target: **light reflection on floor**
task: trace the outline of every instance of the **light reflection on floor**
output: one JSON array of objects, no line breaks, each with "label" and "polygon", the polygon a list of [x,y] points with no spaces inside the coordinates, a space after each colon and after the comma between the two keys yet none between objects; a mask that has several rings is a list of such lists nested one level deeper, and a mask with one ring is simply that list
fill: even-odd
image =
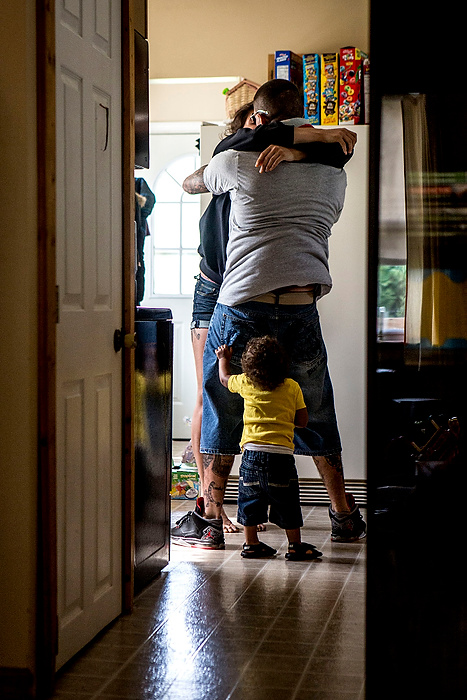
[{"label": "light reflection on floor", "polygon": [[[261,539],[278,549],[277,557],[269,560],[245,560],[240,557],[243,533],[226,535],[226,549],[222,551],[204,551],[172,546],[170,563],[153,583],[138,596],[132,615],[120,618],[91,645],[70,663],[58,679],[54,698],[68,699],[199,700],[364,700],[365,541],[347,545],[330,543],[330,526],[326,507],[303,506],[303,539],[316,545],[324,554],[322,560],[313,562],[287,562],[284,557],[286,542],[283,532],[270,524]],[[173,520],[190,508],[187,501],[172,503]],[[228,516],[235,519],[235,505],[227,505]]]}]

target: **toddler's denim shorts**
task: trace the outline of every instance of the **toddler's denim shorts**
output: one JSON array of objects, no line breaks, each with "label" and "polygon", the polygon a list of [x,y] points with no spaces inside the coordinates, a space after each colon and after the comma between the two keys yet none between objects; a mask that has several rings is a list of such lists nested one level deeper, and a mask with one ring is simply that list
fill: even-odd
[{"label": "toddler's denim shorts", "polygon": [[293,529],[300,528],[303,524],[300,505],[298,476],[293,455],[282,454],[254,451],[245,449],[243,453],[239,479],[237,520],[241,525],[254,526],[269,521],[284,529]]},{"label": "toddler's denim shorts", "polygon": [[321,332],[318,312],[315,303],[302,305],[277,305],[260,302],[249,302],[231,308],[217,302],[208,330],[203,360],[203,410],[200,452],[215,454],[232,455],[240,453],[240,442],[243,425],[243,400],[240,395],[232,393],[219,382],[218,363],[215,351],[223,343],[233,347],[231,370],[232,374],[241,372],[241,356],[248,340],[253,337],[272,335],[283,345],[290,359],[289,376],[297,381],[301,388],[308,411],[309,421],[307,427],[295,430],[295,454],[318,456],[328,456],[341,453],[341,443],[335,414],[333,391],[327,365],[327,354]]},{"label": "toddler's denim shorts", "polygon": [[195,287],[193,301],[192,320],[190,328],[208,328],[216,304],[220,289],[220,285],[205,278],[201,274],[196,277],[197,281]]}]

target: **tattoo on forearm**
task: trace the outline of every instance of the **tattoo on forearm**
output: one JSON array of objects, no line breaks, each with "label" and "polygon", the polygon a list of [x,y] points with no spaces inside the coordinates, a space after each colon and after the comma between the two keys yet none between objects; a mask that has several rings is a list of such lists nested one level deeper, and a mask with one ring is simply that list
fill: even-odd
[{"label": "tattoo on forearm", "polygon": [[221,507],[223,505],[224,493],[225,490],[224,487],[217,486],[213,480],[204,491],[205,502],[213,504],[217,507]]},{"label": "tattoo on forearm", "polygon": [[199,340],[201,336],[198,330],[194,329],[191,330],[192,338],[192,342],[194,339]]},{"label": "tattoo on forearm", "polygon": [[186,178],[183,183],[183,188],[186,192],[190,194],[194,194],[207,193],[208,191],[204,183],[203,174],[206,166],[202,166],[202,167]]}]

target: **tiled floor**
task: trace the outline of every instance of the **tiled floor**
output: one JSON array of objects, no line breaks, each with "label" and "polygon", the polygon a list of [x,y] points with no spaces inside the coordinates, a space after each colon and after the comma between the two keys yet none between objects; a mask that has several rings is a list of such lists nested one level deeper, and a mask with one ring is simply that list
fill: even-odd
[{"label": "tiled floor", "polygon": [[[72,661],[58,678],[54,698],[73,699],[201,700],[364,700],[364,674],[365,542],[347,545],[331,543],[329,520],[325,507],[303,507],[304,520],[303,539],[316,545],[324,554],[322,560],[311,562],[287,562],[284,558],[286,543],[284,532],[269,524],[261,539],[278,549],[276,557],[269,560],[244,560],[239,556],[244,534],[227,534],[225,551],[199,551],[172,545],[170,563],[153,583],[138,596],[132,615],[121,617],[78,657]],[[187,510],[187,502],[173,502],[173,519]],[[235,517],[235,505],[226,508],[230,517]]]}]

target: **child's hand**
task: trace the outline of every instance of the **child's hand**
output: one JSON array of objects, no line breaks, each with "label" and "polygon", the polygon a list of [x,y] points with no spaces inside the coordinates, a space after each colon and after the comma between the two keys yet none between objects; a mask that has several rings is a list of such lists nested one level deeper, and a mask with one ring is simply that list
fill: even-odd
[{"label": "child's hand", "polygon": [[218,367],[219,371],[219,378],[222,385],[228,388],[228,383],[230,375],[230,361],[232,354],[232,348],[226,345],[220,345],[215,351],[217,357],[219,361]]},{"label": "child's hand", "polygon": [[217,348],[215,352],[218,359],[227,359],[229,362],[232,356],[232,347],[230,347],[226,345],[222,345]]}]

